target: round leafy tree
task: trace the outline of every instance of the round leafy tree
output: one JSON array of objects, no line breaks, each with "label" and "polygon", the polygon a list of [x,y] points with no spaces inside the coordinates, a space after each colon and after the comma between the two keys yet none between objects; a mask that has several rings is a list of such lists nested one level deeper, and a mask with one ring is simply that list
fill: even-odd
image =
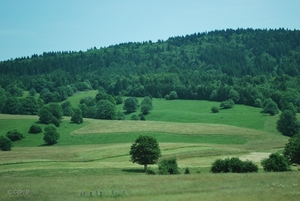
[{"label": "round leafy tree", "polygon": [[148,163],[149,164],[156,164],[158,159],[161,155],[161,151],[160,150],[159,145],[156,139],[150,136],[139,136],[136,140],[132,145],[130,150],[131,160],[133,163],[137,163],[141,165],[144,165],[144,170],[146,171]]},{"label": "round leafy tree", "polygon": [[4,136],[0,136],[0,149],[3,151],[10,151],[12,146],[13,146],[11,140],[8,138]]},{"label": "round leafy tree", "polygon": [[29,132],[29,133],[33,134],[37,134],[42,132],[42,129],[39,125],[35,124],[34,124],[30,127]]},{"label": "round leafy tree", "polygon": [[128,97],[125,101],[124,104],[123,109],[126,110],[127,113],[131,113],[137,110],[138,106],[138,102],[136,98],[132,97]]},{"label": "round leafy tree", "polygon": [[263,159],[261,162],[262,165],[264,170],[267,172],[278,172],[289,171],[290,169],[287,159],[283,156],[278,153],[273,153],[268,157],[270,158]]},{"label": "round leafy tree", "polygon": [[300,134],[297,134],[290,138],[288,144],[286,144],[284,152],[284,156],[287,158],[290,163],[295,163],[300,164]]},{"label": "round leafy tree", "polygon": [[109,101],[107,100],[100,100],[97,104],[96,112],[94,118],[99,119],[106,119],[110,120],[115,119],[115,105]]},{"label": "round leafy tree", "polygon": [[20,140],[23,138],[23,134],[16,130],[16,129],[14,130],[8,131],[6,135],[6,137],[10,139],[11,141],[15,141]]},{"label": "round leafy tree", "polygon": [[180,174],[176,158],[172,158],[170,159],[165,159],[160,162],[158,166],[159,172],[159,174],[165,174],[163,175],[170,174]]},{"label": "round leafy tree", "polygon": [[44,134],[44,138],[43,138],[46,144],[51,145],[55,144],[56,143],[57,143],[58,138],[59,140],[60,135],[57,131],[55,126],[51,124],[47,126],[46,126],[44,130],[45,131]]},{"label": "round leafy tree", "polygon": [[264,102],[263,107],[263,111],[261,112],[266,113],[267,113],[271,115],[272,116],[279,113],[279,109],[278,108],[277,103],[275,103],[272,99],[268,99]]},{"label": "round leafy tree", "polygon": [[73,122],[79,124],[83,123],[83,119],[82,112],[80,108],[76,108],[75,110],[74,108],[74,113],[71,118],[71,122]]},{"label": "round leafy tree", "polygon": [[282,133],[283,135],[288,136],[292,136],[298,133],[300,128],[300,124],[298,121],[294,112],[290,110],[284,110],[280,115],[279,119],[277,122],[277,127],[276,127],[278,131]]}]

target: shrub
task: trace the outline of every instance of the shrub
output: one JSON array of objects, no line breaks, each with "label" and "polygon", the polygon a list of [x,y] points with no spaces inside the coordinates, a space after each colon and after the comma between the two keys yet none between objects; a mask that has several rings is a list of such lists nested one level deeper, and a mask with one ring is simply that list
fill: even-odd
[{"label": "shrub", "polygon": [[171,174],[180,174],[179,169],[178,171],[178,166],[176,158],[171,158],[173,159],[165,159],[160,162],[158,166],[159,172],[159,174],[164,174],[162,175]]},{"label": "shrub", "polygon": [[141,114],[140,116],[140,120],[145,121],[146,120],[144,114]]},{"label": "shrub", "polygon": [[229,173],[227,172],[236,173],[255,172],[259,171],[258,170],[258,166],[254,164],[250,161],[242,161],[238,158],[234,157],[232,158],[227,158],[223,160],[221,159],[217,159],[212,165],[210,172],[215,173]]},{"label": "shrub", "polygon": [[146,173],[147,174],[152,175],[156,175],[157,174],[156,171],[150,168],[147,168]]},{"label": "shrub", "polygon": [[56,125],[54,126],[58,127],[60,126],[60,122],[57,118],[53,116],[50,122],[50,123]]},{"label": "shrub", "polygon": [[139,119],[138,115],[134,114],[131,116],[131,120],[139,120]]},{"label": "shrub", "polygon": [[247,161],[249,160],[245,161],[244,160],[242,167],[242,172],[248,173],[249,172],[257,172],[258,170],[258,166],[251,161]]},{"label": "shrub", "polygon": [[11,140],[8,138],[4,136],[0,136],[0,149],[3,151],[10,151],[12,146],[13,146]]},{"label": "shrub", "polygon": [[125,120],[125,114],[123,112],[119,111],[118,111],[116,115],[116,119],[119,120]]},{"label": "shrub", "polygon": [[32,124],[29,130],[29,133],[36,134],[41,133],[42,132],[42,128],[38,125],[37,124],[33,124],[33,126]]},{"label": "shrub", "polygon": [[233,107],[235,103],[234,102],[232,99],[227,99],[229,100],[223,101],[220,105],[220,107],[223,109],[228,109]]},{"label": "shrub", "polygon": [[8,131],[6,135],[6,137],[10,139],[11,141],[15,141],[19,140],[23,138],[23,134],[16,130],[11,130],[13,131]]},{"label": "shrub", "polygon": [[116,104],[118,105],[123,103],[123,100],[121,96],[117,96],[116,99]]},{"label": "shrub", "polygon": [[170,94],[166,95],[165,98],[167,100],[173,100],[178,98],[177,92],[175,91],[171,91]]},{"label": "shrub", "polygon": [[288,160],[283,156],[278,153],[272,153],[269,157],[269,158],[264,159],[261,161],[261,165],[263,166],[264,171],[269,172],[278,172],[289,171],[291,170],[288,163]]},{"label": "shrub", "polygon": [[211,112],[214,113],[218,113],[219,112],[219,108],[215,106],[211,108]]},{"label": "shrub", "polygon": [[71,122],[73,122],[79,124],[83,123],[83,119],[82,112],[80,108],[76,108],[75,110],[74,108],[74,113],[71,118]]},{"label": "shrub", "polygon": [[185,174],[190,174],[190,171],[188,167],[186,168],[185,169],[184,175]]},{"label": "shrub", "polygon": [[289,163],[295,163],[300,164],[300,134],[297,134],[290,138],[288,144],[286,144],[284,151],[284,156],[288,159]]},{"label": "shrub", "polygon": [[56,131],[56,127],[52,124],[51,124],[46,127],[45,126],[44,138],[43,138],[46,143],[46,144],[51,145],[57,143],[58,138],[59,140],[60,134]]}]

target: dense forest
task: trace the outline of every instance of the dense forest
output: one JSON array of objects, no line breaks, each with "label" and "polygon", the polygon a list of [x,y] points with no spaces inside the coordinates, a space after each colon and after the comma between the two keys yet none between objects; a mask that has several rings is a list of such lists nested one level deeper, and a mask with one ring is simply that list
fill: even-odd
[{"label": "dense forest", "polygon": [[[288,30],[284,29],[266,30],[268,29],[234,29],[219,30],[182,36],[171,37],[165,41],[129,42],[98,49],[94,47],[86,51],[50,52],[0,62],[0,109],[2,113],[13,113],[7,112],[7,108],[18,97],[22,96],[24,91],[30,91],[30,94],[40,93],[40,100],[37,100],[37,108],[46,103],[63,101],[76,92],[93,89],[98,89],[114,97],[121,96],[143,97],[147,96],[161,98],[168,97],[169,93],[177,94],[176,98],[221,101],[232,99],[235,103],[261,107],[266,99],[272,99],[282,109],[288,105],[300,111],[300,30]],[[33,101],[28,99],[28,103]]]}]

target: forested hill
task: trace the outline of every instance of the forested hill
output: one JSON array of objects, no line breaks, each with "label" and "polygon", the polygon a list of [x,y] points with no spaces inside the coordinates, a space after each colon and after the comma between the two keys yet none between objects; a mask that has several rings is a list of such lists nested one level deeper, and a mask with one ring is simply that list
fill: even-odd
[{"label": "forested hill", "polygon": [[239,97],[235,102],[253,105],[257,99],[263,100],[270,97],[279,104],[282,92],[300,92],[297,78],[300,74],[300,30],[291,30],[279,29],[273,30],[249,29],[223,30],[173,37],[165,41],[159,40],[155,42],[149,41],[140,43],[130,42],[99,49],[95,48],[90,49],[85,52],[51,52],[0,62],[0,83],[3,89],[9,89],[16,86],[24,90],[34,89],[38,92],[45,88],[54,93],[57,89],[69,85],[75,90],[97,89],[101,87],[110,93],[115,95],[119,94],[137,96],[151,95],[155,97],[163,97],[172,91],[176,91],[180,99],[198,99],[217,100],[221,101],[230,98],[230,93],[239,93]]}]

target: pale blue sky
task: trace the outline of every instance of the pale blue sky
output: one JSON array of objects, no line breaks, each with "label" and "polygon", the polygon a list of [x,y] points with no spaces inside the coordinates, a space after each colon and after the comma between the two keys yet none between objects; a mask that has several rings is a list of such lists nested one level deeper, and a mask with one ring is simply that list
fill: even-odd
[{"label": "pale blue sky", "polygon": [[52,51],[59,51],[80,50],[84,51],[94,46],[98,48],[125,42],[139,42],[151,40],[155,42],[159,39],[165,40],[172,36],[185,35],[200,32],[230,28],[273,28],[300,29],[300,0],[146,0],[23,0],[0,0],[0,61],[35,54]]}]

